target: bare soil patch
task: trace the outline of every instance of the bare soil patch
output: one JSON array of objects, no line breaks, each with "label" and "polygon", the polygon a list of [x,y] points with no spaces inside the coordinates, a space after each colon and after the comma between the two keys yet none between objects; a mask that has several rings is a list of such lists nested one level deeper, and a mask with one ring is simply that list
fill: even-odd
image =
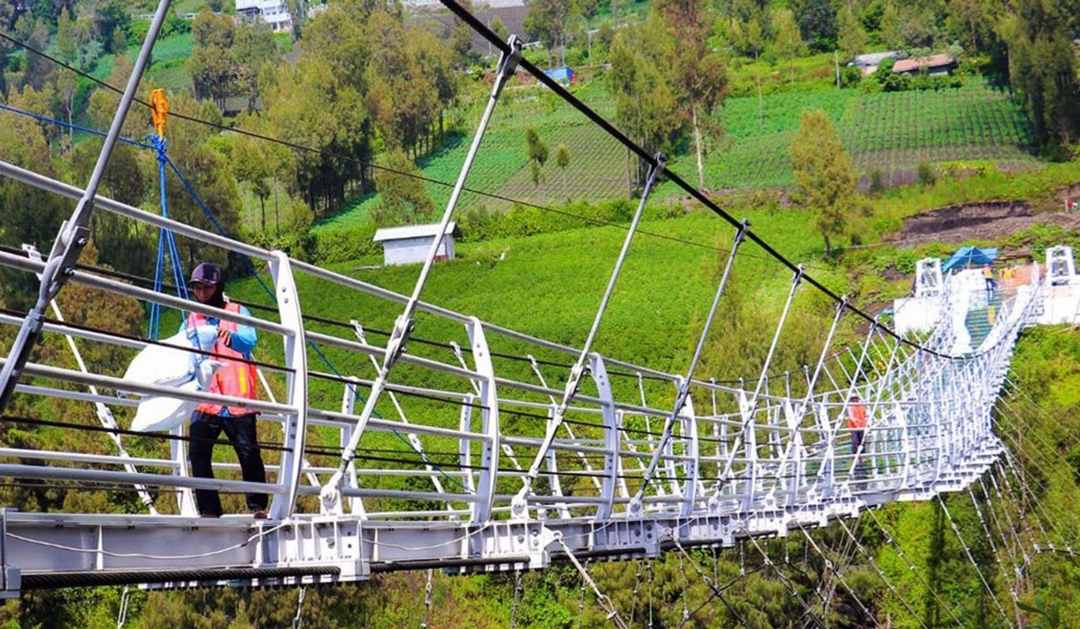
[{"label": "bare soil patch", "polygon": [[921,242],[960,242],[972,240],[990,240],[1011,234],[1037,224],[1056,224],[1067,228],[1080,229],[1080,214],[1060,212],[1036,212],[1027,201],[989,201],[984,202],[947,206],[906,219],[902,230],[884,238],[888,242],[916,243]]}]

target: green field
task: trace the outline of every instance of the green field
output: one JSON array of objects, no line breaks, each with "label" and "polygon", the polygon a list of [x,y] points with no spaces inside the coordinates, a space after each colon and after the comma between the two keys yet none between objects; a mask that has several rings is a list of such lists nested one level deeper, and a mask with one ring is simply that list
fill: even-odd
[{"label": "green field", "polygon": [[[534,89],[512,88],[506,90],[493,116],[467,183],[469,188],[522,200],[543,203],[573,199],[599,199],[625,195],[624,151],[600,129],[589,123],[582,115],[555,101],[551,94]],[[471,140],[471,135],[450,135],[442,148],[417,162],[425,176],[445,182],[455,182]],[[320,231],[354,227],[366,222],[368,213],[380,200],[377,193],[356,199],[352,206],[318,224],[314,230]],[[535,127],[549,150],[549,160],[543,170],[543,179],[538,187],[533,185],[528,172],[525,145],[525,131]],[[614,113],[613,104],[597,81],[579,91],[578,96],[609,118]],[[501,201],[465,193],[459,206],[464,209],[477,204],[503,209],[509,205]],[[451,187],[428,183],[426,187],[437,207],[446,204]],[[570,151],[571,162],[564,173],[555,165],[555,153],[560,143],[565,143]],[[467,118],[465,125],[468,134],[472,133],[481,112],[477,107]]]},{"label": "green field", "polygon": [[[625,233],[620,227],[604,227],[458,245],[459,260],[435,267],[424,293],[426,300],[543,338],[574,345],[582,343]],[[708,245],[700,248],[642,235],[636,239],[594,348],[608,355],[660,369],[684,370],[690,348],[685,340],[700,324],[715,287],[715,269],[721,254],[708,246],[727,246],[734,230],[712,214],[696,213],[681,218],[647,222],[641,229]],[[300,295],[306,313],[343,320],[358,319],[369,329],[390,329],[401,305],[364,296],[302,275],[298,277]],[[801,211],[752,213],[756,229],[797,260],[812,261],[821,251],[820,239],[811,235],[811,217]],[[757,313],[778,311],[791,276],[776,264],[762,260],[755,247],[747,246],[735,272],[737,284],[753,294]],[[410,292],[419,267],[363,268],[349,262],[332,268],[398,292]],[[415,332],[417,337],[468,344],[463,326],[421,314]],[[457,414],[426,400],[400,398],[405,410],[422,422],[443,426],[457,425]],[[326,347],[322,348],[336,370],[367,379],[374,373],[366,357]],[[406,365],[395,372],[397,381],[417,386],[460,387],[460,382],[433,372],[411,369]],[[567,361],[569,356],[528,346],[491,334],[488,339],[494,352],[533,353],[540,359]],[[340,405],[341,384],[313,380],[312,400],[323,408]],[[369,431],[363,445],[372,448],[402,448],[397,435]],[[534,382],[534,378],[524,365],[500,359],[495,367],[503,374]],[[229,290],[231,295],[265,302],[266,294],[250,280]],[[443,361],[455,361],[450,351],[413,343],[409,352]],[[815,266],[813,272],[841,292],[848,286],[842,274]],[[531,434],[535,428],[510,415],[505,420],[508,433]],[[436,451],[456,449],[454,442],[424,436],[425,447]],[[624,378],[613,384],[621,394],[636,397],[636,382]],[[670,386],[659,385],[649,393],[661,404],[672,394]],[[315,352],[308,352],[311,368],[326,372],[332,370]],[[349,337],[349,331],[310,323],[310,329]],[[561,382],[565,370],[548,369],[549,382]],[[392,417],[395,409],[386,402],[379,411]],[[332,442],[337,438],[328,432],[314,439]],[[764,326],[775,320],[775,313],[760,317]],[[382,344],[386,337],[373,335],[372,342]],[[736,361],[727,361],[716,369],[726,369]],[[268,344],[266,351],[280,352]]]},{"label": "green field", "polygon": [[[727,136],[706,159],[706,187],[715,188],[773,187],[793,185],[789,148],[798,128],[800,116],[804,110],[822,109],[832,118],[857,169],[865,176],[878,169],[885,176],[915,169],[920,162],[939,162],[965,160],[988,160],[1012,165],[1034,163],[1034,159],[1025,149],[1032,141],[1025,115],[1009,93],[991,87],[981,81],[971,80],[960,89],[867,94],[854,90],[830,90],[813,93],[788,93],[756,98],[733,98],[726,101],[722,118]],[[688,175],[693,172],[693,164],[685,157],[677,166]]]},{"label": "green field", "polygon": [[[191,33],[183,33],[164,37],[156,41],[152,53],[152,62],[146,73],[146,81],[157,87],[164,87],[173,91],[192,91],[191,78],[185,67],[187,59],[191,56],[193,41]],[[98,59],[91,74],[100,80],[107,80],[112,71],[115,61],[115,54],[107,54]],[[132,61],[137,54],[139,45],[128,47],[125,53]]]},{"label": "green field", "polygon": [[[789,150],[803,111],[821,109],[832,118],[859,172],[867,176],[879,170],[886,179],[909,177],[921,162],[990,161],[1011,166],[1033,165],[1036,161],[1025,148],[1032,142],[1025,114],[1010,94],[972,78],[960,89],[869,94],[853,89],[779,93],[760,97],[730,97],[717,115],[725,133],[719,141],[711,142],[705,160],[705,187],[712,190],[791,186],[793,182]],[[556,206],[570,200],[597,200],[626,194],[627,152],[611,138],[566,105],[554,103],[550,95],[532,90],[510,90],[511,98],[499,105],[468,182],[471,188],[529,202]],[[456,136],[443,150],[419,162],[425,176],[453,182],[468,146],[468,137]],[[526,161],[524,134],[528,127],[536,128],[551,154],[537,186],[533,184]],[[378,196],[373,194],[316,227],[318,231],[362,224]],[[580,89],[579,97],[611,120],[615,106],[598,80]],[[690,182],[698,180],[692,147],[687,145],[670,165]],[[567,145],[572,160],[564,172],[555,165],[554,154],[561,143]],[[477,204],[503,209],[509,204],[466,194],[461,207]],[[437,206],[445,203],[449,188],[432,184],[428,187]],[[658,196],[679,194],[672,186],[659,188]]]}]

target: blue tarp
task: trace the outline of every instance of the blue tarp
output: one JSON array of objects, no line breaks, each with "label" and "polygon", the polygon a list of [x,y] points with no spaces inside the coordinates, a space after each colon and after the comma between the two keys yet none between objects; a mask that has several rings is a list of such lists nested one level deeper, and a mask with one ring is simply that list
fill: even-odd
[{"label": "blue tarp", "polygon": [[960,249],[942,266],[942,271],[946,273],[955,270],[960,270],[969,267],[976,266],[986,266],[991,264],[996,258],[998,254],[998,249],[994,248],[980,248],[968,246]]},{"label": "blue tarp", "polygon": [[543,72],[552,79],[561,83],[571,83],[574,78],[574,71],[568,66],[563,66],[561,67],[548,69]]}]

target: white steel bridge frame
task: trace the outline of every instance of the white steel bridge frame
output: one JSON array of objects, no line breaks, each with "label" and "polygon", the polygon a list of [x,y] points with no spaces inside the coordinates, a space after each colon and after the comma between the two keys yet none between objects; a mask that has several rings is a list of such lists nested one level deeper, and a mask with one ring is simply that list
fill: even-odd
[{"label": "white steel bridge frame", "polygon": [[[1004,448],[992,432],[994,405],[1003,384],[1016,339],[1038,304],[1038,281],[1002,307],[991,334],[974,354],[951,356],[957,333],[947,315],[920,346],[902,340],[874,319],[857,351],[834,352],[833,341],[844,316],[858,311],[841,298],[816,365],[805,369],[805,382],[769,382],[770,365],[796,296],[813,279],[796,267],[765,363],[752,388],[695,378],[695,370],[743,238],[757,239],[746,224],[737,225],[727,263],[689,368],[682,374],[665,373],[599,354],[591,348],[655,179],[665,169],[658,156],[583,347],[554,343],[421,300],[440,243],[437,237],[410,296],[96,195],[96,178],[84,190],[2,161],[0,175],[80,202],[46,259],[0,251],[0,265],[41,277],[39,304],[26,317],[0,314],[0,324],[19,326],[21,340],[3,362],[2,402],[14,395],[51,397],[129,409],[144,395],[244,404],[281,429],[282,438],[268,484],[190,477],[182,433],[172,442],[170,458],[0,448],[3,461],[0,476],[21,481],[59,481],[176,490],[178,515],[26,513],[6,509],[0,515],[3,591],[75,585],[135,583],[165,587],[204,584],[268,585],[356,581],[382,571],[438,567],[461,572],[543,567],[573,555],[612,559],[654,556],[667,548],[731,544],[743,536],[779,535],[893,501],[922,500],[966,488],[994,463]],[[128,382],[109,375],[27,361],[28,350],[42,333],[139,350],[148,342],[46,318],[43,311],[67,282],[256,327],[265,337],[281,339],[281,364],[270,370],[282,378],[284,398],[252,401]],[[258,261],[270,276],[276,314],[270,317],[240,315],[154,291],[76,264],[90,215],[97,209]],[[358,314],[353,338],[309,329],[294,276],[302,274],[359,298],[383,300],[404,307],[384,345],[369,343]],[[341,404],[328,407],[310,394],[312,381],[322,378],[307,361],[312,343],[373,364],[376,377],[340,376]],[[190,496],[193,489],[267,493],[273,497],[269,519],[197,517]],[[492,95],[441,221],[449,223],[502,87],[517,68],[519,47],[512,37],[499,64]],[[417,459],[398,463],[414,467],[362,466],[365,438],[380,433],[403,434]],[[419,315],[461,326],[465,344],[450,341],[454,356],[419,351],[413,332]],[[870,418],[862,451],[849,451],[848,405],[856,392],[864,402]],[[514,369],[492,342],[519,346],[532,371]],[[380,488],[379,479],[416,477],[430,489]],[[139,63],[113,123],[117,134],[142,71]],[[440,412],[414,415],[398,399],[420,396]],[[329,456],[308,439],[334,432],[341,448]],[[140,56],[149,52],[169,1],[162,0]],[[453,444],[452,462],[431,453],[431,445]],[[535,355],[573,357],[571,366],[536,360]],[[98,167],[106,165],[115,137],[105,142]],[[542,421],[542,428],[522,428],[521,416]],[[648,401],[646,378],[663,404]],[[215,464],[219,470],[235,472],[236,464]]]}]

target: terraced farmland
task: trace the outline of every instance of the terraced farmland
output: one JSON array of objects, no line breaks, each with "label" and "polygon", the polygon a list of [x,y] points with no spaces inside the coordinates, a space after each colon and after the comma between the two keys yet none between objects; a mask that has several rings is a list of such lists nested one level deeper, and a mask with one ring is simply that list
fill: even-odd
[{"label": "terraced farmland", "polygon": [[[725,132],[721,140],[712,144],[705,160],[705,185],[711,189],[790,186],[793,182],[789,149],[804,110],[822,109],[832,118],[858,170],[865,176],[879,170],[888,181],[909,178],[920,162],[984,160],[1014,166],[1036,161],[1026,150],[1032,138],[1025,114],[1009,93],[995,88],[978,79],[969,79],[961,89],[869,94],[854,89],[782,93],[763,97],[729,98],[717,114]],[[626,194],[627,153],[597,127],[587,123],[581,115],[539,90],[507,90],[508,97],[497,109],[468,183],[471,188],[523,201],[557,205],[569,200],[609,198]],[[444,181],[455,180],[469,141],[460,135],[440,151],[419,164],[427,176]],[[526,158],[525,130],[535,127],[550,151],[539,185],[532,182]],[[367,210],[379,200],[374,194],[315,229],[333,229],[366,221]],[[599,80],[579,89],[577,95],[610,119],[615,106]],[[691,147],[687,144],[672,166],[692,182],[698,179]],[[507,207],[508,203],[466,194],[461,207],[483,204],[491,208]],[[564,171],[555,164],[555,152],[561,143],[569,148],[570,164]],[[428,188],[437,205],[445,203],[450,188],[429,183]],[[665,185],[656,192],[661,196],[677,192]]]},{"label": "terraced farmland", "polygon": [[[1006,93],[977,80],[970,80],[962,89],[865,94],[852,90],[833,90],[807,94],[780,94],[761,98],[729,98],[721,115],[727,132],[724,141],[712,151],[706,161],[706,185],[712,188],[737,188],[792,185],[793,181],[788,147],[797,130],[802,110],[823,109],[834,121],[845,145],[863,175],[879,169],[885,176],[915,169],[921,161],[988,160],[1012,165],[1032,162],[1034,158],[1024,149],[1031,141],[1027,120],[1020,106]],[[693,163],[686,157],[679,164],[680,172],[693,173]]]}]

